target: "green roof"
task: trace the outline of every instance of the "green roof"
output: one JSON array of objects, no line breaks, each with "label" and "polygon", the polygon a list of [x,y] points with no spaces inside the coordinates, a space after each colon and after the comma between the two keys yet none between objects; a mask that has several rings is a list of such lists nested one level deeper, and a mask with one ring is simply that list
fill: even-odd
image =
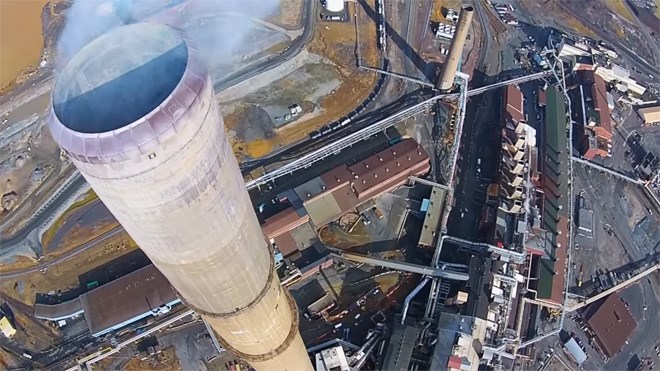
[{"label": "green roof", "polygon": [[552,294],[553,281],[554,273],[554,262],[550,259],[540,259],[539,264],[539,276],[537,286],[537,297],[541,299],[549,299]]},{"label": "green roof", "polygon": [[545,181],[558,184],[558,193],[562,196],[558,199],[550,192],[545,192],[544,209],[544,229],[549,232],[549,240],[544,242],[551,247],[549,252],[547,248],[549,258],[541,258],[539,264],[539,276],[537,286],[538,297],[544,299],[550,298],[552,294],[553,281],[555,269],[555,264],[553,260],[555,256],[557,221],[560,215],[565,216],[568,210],[568,150],[566,108],[564,97],[554,86],[550,86],[546,92],[545,152],[545,169],[544,176],[549,179]]}]

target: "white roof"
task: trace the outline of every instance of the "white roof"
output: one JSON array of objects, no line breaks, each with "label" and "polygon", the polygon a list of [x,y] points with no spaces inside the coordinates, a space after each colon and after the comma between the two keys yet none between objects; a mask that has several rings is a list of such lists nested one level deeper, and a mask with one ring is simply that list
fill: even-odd
[{"label": "white roof", "polygon": [[571,355],[578,365],[580,365],[586,360],[587,356],[580,346],[577,343],[574,338],[572,338],[565,344],[565,348],[570,355]]}]

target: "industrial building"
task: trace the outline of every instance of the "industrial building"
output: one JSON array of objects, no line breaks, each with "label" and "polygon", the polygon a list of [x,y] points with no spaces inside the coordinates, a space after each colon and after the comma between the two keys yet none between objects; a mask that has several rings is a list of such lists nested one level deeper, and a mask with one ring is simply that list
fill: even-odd
[{"label": "industrial building", "polygon": [[595,66],[589,65],[580,65],[577,70],[575,76],[578,85],[574,89],[573,95],[576,99],[572,100],[578,104],[574,111],[577,116],[577,122],[582,123],[579,131],[581,139],[580,150],[584,158],[591,160],[596,157],[605,158],[611,156],[613,130],[608,101],[608,95],[605,82],[602,77],[594,72]]},{"label": "industrial building", "polygon": [[529,196],[528,188],[532,186],[531,181],[537,177],[537,164],[538,154],[536,146],[536,129],[526,124],[523,94],[514,86],[506,86],[503,102],[502,113],[503,120],[501,161],[499,167],[501,176],[498,183],[489,184],[487,204],[482,211],[481,229],[488,231],[490,236],[489,243],[510,250],[520,251],[524,250],[524,236],[527,230],[527,212],[524,205]]},{"label": "industrial building", "polygon": [[543,165],[538,168],[543,169],[540,181],[542,188],[537,191],[537,201],[536,207],[541,227],[532,230],[534,235],[527,244],[528,250],[532,255],[532,261],[531,266],[533,281],[528,284],[536,290],[538,300],[559,304],[563,303],[563,294],[565,282],[565,274],[568,243],[569,220],[568,209],[568,154],[566,130],[566,103],[563,96],[554,86],[550,86],[546,92],[544,140],[539,158]]},{"label": "industrial building", "polygon": [[421,331],[417,328],[412,326],[403,325],[395,323],[390,337],[385,355],[382,364],[382,370],[407,370],[410,364],[413,353],[413,350],[418,341],[418,337]]},{"label": "industrial building", "polygon": [[478,318],[445,312],[440,315],[438,326],[438,341],[435,346],[431,361],[430,370],[455,370],[474,371],[478,370],[481,360],[481,356],[484,352],[482,348],[486,334],[486,321]]},{"label": "industrial building", "polygon": [[585,39],[578,41],[574,40],[562,33],[555,30],[550,35],[548,41],[549,47],[558,51],[557,56],[565,62],[574,66],[574,70],[582,64],[589,65],[595,72],[599,76],[606,82],[612,84],[617,91],[635,99],[644,95],[647,89],[638,83],[630,76],[630,72],[624,68],[615,64],[612,60],[618,59],[617,53],[601,44]]},{"label": "industrial building", "polygon": [[587,357],[586,353],[584,351],[572,336],[564,345],[563,347],[565,351],[574,362],[579,366],[580,366],[586,361]]},{"label": "industrial building", "polygon": [[278,195],[278,200],[289,203],[290,207],[267,219],[262,228],[269,239],[276,239],[292,229],[310,221],[316,230],[354,210],[364,203],[405,183],[410,176],[422,176],[430,171],[429,156],[421,146],[412,139],[408,138],[353,165],[341,165],[305,183]]},{"label": "industrial building", "polygon": [[342,346],[338,344],[338,346],[323,350],[315,354],[316,367],[316,371],[349,371],[351,370],[349,366],[347,357]]},{"label": "industrial building", "polygon": [[433,187],[428,202],[423,203],[422,211],[425,211],[424,220],[423,225],[418,244],[419,246],[427,248],[435,246],[439,235],[446,197],[447,190],[434,186]]},{"label": "industrial building", "polygon": [[265,219],[262,229],[263,233],[280,255],[288,268],[281,276],[285,284],[293,283],[333,264],[333,260],[328,256],[330,251],[321,244],[310,246],[301,246],[292,233],[301,228],[310,228],[317,230],[351,212],[360,213],[361,205],[405,183],[410,176],[422,176],[430,171],[430,163],[428,155],[422,147],[412,139],[408,138],[363,160],[351,165],[341,165],[302,184],[277,195],[277,199],[285,205],[284,209]]},{"label": "industrial building", "polygon": [[10,338],[14,336],[15,335],[17,331],[12,324],[7,316],[2,315],[0,319],[0,331],[6,338]]},{"label": "industrial building", "polygon": [[181,302],[167,280],[153,265],[149,265],[85,293],[73,300],[53,305],[35,304],[35,318],[57,321],[84,314],[90,333],[94,336],[100,336],[127,326],[147,317],[165,314],[175,305]]},{"label": "industrial building", "polygon": [[630,311],[619,295],[616,292],[611,294],[605,299],[595,303],[586,309],[584,316],[589,327],[595,335],[599,346],[605,355],[610,358],[619,352],[635,329],[637,324]]},{"label": "industrial building", "polygon": [[[78,52],[61,72],[53,90],[53,102],[49,125],[52,136],[114,216],[171,284],[182,302],[204,318],[223,347],[258,370],[288,369],[311,370],[312,365],[298,330],[299,321],[295,303],[289,292],[282,287],[275,271],[273,253],[263,235],[215,102],[212,82],[198,50],[183,33],[167,26],[137,23],[117,28],[97,38]],[[82,305],[83,309],[104,315],[103,309],[90,302]],[[91,320],[96,332],[107,327],[108,323]]]}]

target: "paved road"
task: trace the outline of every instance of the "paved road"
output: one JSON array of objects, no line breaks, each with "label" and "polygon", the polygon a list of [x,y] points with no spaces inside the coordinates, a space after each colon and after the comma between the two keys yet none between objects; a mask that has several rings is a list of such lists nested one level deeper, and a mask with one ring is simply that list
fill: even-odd
[{"label": "paved road", "polygon": [[0,279],[8,279],[17,277],[25,274],[37,272],[43,269],[67,260],[75,256],[79,253],[95,245],[107,240],[120,233],[124,232],[123,227],[119,226],[97,237],[82,245],[76,248],[71,250],[64,254],[49,260],[37,266],[22,270],[4,273],[0,273]]},{"label": "paved road", "polygon": [[273,57],[264,60],[237,71],[222,79],[213,84],[216,92],[224,90],[243,81],[251,78],[280,65],[298,54],[302,49],[312,38],[314,34],[314,23],[316,19],[316,7],[317,1],[303,1],[303,32],[301,36],[295,39],[285,51]]},{"label": "paved road", "polygon": [[0,239],[0,251],[14,248],[18,244],[19,244],[35,229],[46,222],[59,207],[64,202],[71,197],[81,187],[85,184],[84,178],[80,177],[75,180],[67,187],[47,206],[35,217],[30,221],[19,231],[9,237],[4,237]]}]

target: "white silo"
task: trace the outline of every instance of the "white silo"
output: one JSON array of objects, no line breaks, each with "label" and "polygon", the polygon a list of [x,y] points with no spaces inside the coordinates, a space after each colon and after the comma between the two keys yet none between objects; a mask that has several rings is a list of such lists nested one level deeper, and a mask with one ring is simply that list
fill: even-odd
[{"label": "white silo", "polygon": [[345,4],[344,5],[344,0],[326,0],[325,5],[326,9],[331,12],[343,12]]}]

